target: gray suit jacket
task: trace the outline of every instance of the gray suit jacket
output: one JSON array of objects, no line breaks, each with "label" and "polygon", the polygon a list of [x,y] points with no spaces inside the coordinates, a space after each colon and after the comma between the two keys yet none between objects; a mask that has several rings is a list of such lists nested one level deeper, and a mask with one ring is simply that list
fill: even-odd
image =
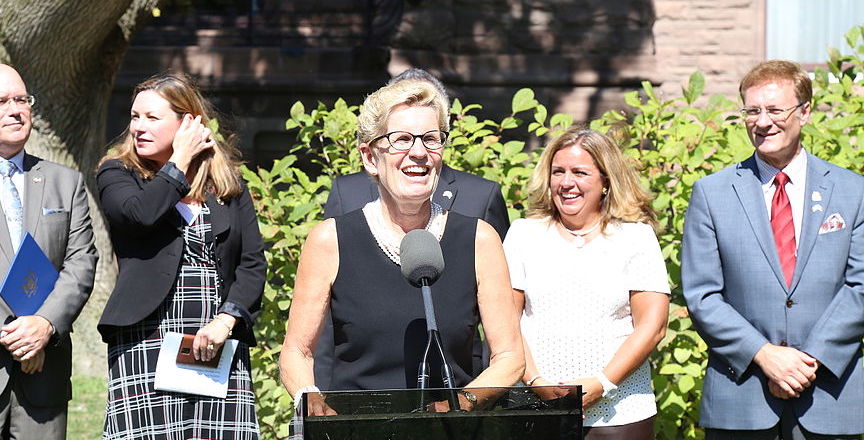
[{"label": "gray suit jacket", "polygon": [[[45,349],[46,356],[42,373],[24,374],[5,348],[0,347],[0,391],[14,380],[24,384],[25,398],[35,406],[54,406],[64,404],[71,398],[71,345],[70,334],[73,323],[90,295],[93,285],[97,258],[83,176],[74,170],[25,153],[24,162],[25,185],[24,192],[24,227],[33,237],[60,273],[53,290],[36,314],[47,318],[54,326],[56,333]],[[0,273],[5,274],[14,256],[5,217],[0,217]],[[4,301],[0,301],[0,318],[5,324],[14,318]]]},{"label": "gray suit jacket", "polygon": [[[855,434],[864,432],[864,372],[862,368],[862,338],[864,334],[864,178],[808,154],[804,210],[796,264],[791,288],[787,287],[781,269],[754,157],[696,182],[685,222],[682,264],[682,278],[685,298],[695,324],[710,348],[708,366],[703,386],[701,422],[704,427],[723,429],[767,429],[776,424],[785,406],[790,404],[804,429],[820,434]],[[764,344],[769,343],[791,346],[810,354],[821,362],[815,383],[797,398],[786,401],[775,398],[767,391],[767,380],[759,367],[752,362],[754,355]],[[819,229],[829,217],[842,217],[845,226],[829,231]]]}]

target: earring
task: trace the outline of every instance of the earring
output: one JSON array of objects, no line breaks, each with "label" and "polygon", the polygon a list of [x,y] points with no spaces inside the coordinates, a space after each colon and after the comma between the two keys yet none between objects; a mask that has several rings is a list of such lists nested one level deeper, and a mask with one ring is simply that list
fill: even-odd
[{"label": "earring", "polygon": [[604,195],[604,196],[608,194],[608,189],[609,188],[605,187],[602,190],[602,195]]}]

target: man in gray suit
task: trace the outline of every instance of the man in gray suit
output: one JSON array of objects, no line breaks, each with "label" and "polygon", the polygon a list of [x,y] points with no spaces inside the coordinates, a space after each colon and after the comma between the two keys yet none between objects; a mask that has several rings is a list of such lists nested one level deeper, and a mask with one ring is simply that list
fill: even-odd
[{"label": "man in gray suit", "polygon": [[798,65],[785,61],[767,61],[756,66],[744,77],[739,88],[744,106],[741,112],[756,153],[748,159],[695,183],[685,223],[682,265],[684,295],[697,328],[711,350],[704,382],[700,421],[709,439],[857,439],[864,430],[864,372],[862,368],[862,338],[864,334],[864,177],[816,158],[801,147],[801,130],[810,119],[812,92],[811,80]]},{"label": "man in gray suit", "polygon": [[71,398],[71,326],[92,291],[97,258],[83,178],[78,172],[28,154],[23,150],[32,129],[31,110],[36,98],[29,95],[21,77],[12,67],[0,64],[0,222],[0,273],[5,274],[26,232],[31,234],[60,273],[52,291],[34,315],[15,317],[4,302],[0,301],[0,317],[3,321],[0,333],[0,438],[64,439],[66,434],[66,417],[68,402]]}]

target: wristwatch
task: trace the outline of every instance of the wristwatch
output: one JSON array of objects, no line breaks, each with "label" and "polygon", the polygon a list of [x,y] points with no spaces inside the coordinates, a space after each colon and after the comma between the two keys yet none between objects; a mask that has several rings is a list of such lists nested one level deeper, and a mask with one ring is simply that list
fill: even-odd
[{"label": "wristwatch", "polygon": [[461,390],[460,392],[470,404],[471,406],[472,407],[468,409],[472,409],[476,406],[477,402],[477,398],[474,394],[469,391],[465,390]]},{"label": "wristwatch", "polygon": [[613,383],[607,378],[603,372],[599,372],[596,376],[601,384],[603,389],[602,397],[614,398],[617,394],[618,386]]}]

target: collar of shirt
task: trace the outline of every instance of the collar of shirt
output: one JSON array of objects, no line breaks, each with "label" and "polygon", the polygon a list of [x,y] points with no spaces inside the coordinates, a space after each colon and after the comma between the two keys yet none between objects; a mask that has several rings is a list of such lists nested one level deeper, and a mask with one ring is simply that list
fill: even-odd
[{"label": "collar of shirt", "polygon": [[[805,188],[807,171],[807,152],[802,148],[789,164],[782,170],[790,178],[785,187],[791,206],[796,239],[796,246],[800,241],[800,234],[803,217]],[[771,203],[776,189],[773,183],[775,175],[781,171],[767,163],[756,154],[755,158],[769,219],[771,214]]]},{"label": "collar of shirt", "polygon": [[24,206],[26,194],[25,195],[24,166],[24,159],[25,153],[23,149],[14,156],[8,159],[9,161],[14,163],[17,167],[16,171],[12,173],[11,178],[18,191],[22,206]]},{"label": "collar of shirt", "polygon": [[23,173],[24,161],[24,151],[23,149],[14,156],[8,159],[7,160],[15,164],[18,169],[14,172],[13,172],[12,176],[15,176],[16,174]]}]

